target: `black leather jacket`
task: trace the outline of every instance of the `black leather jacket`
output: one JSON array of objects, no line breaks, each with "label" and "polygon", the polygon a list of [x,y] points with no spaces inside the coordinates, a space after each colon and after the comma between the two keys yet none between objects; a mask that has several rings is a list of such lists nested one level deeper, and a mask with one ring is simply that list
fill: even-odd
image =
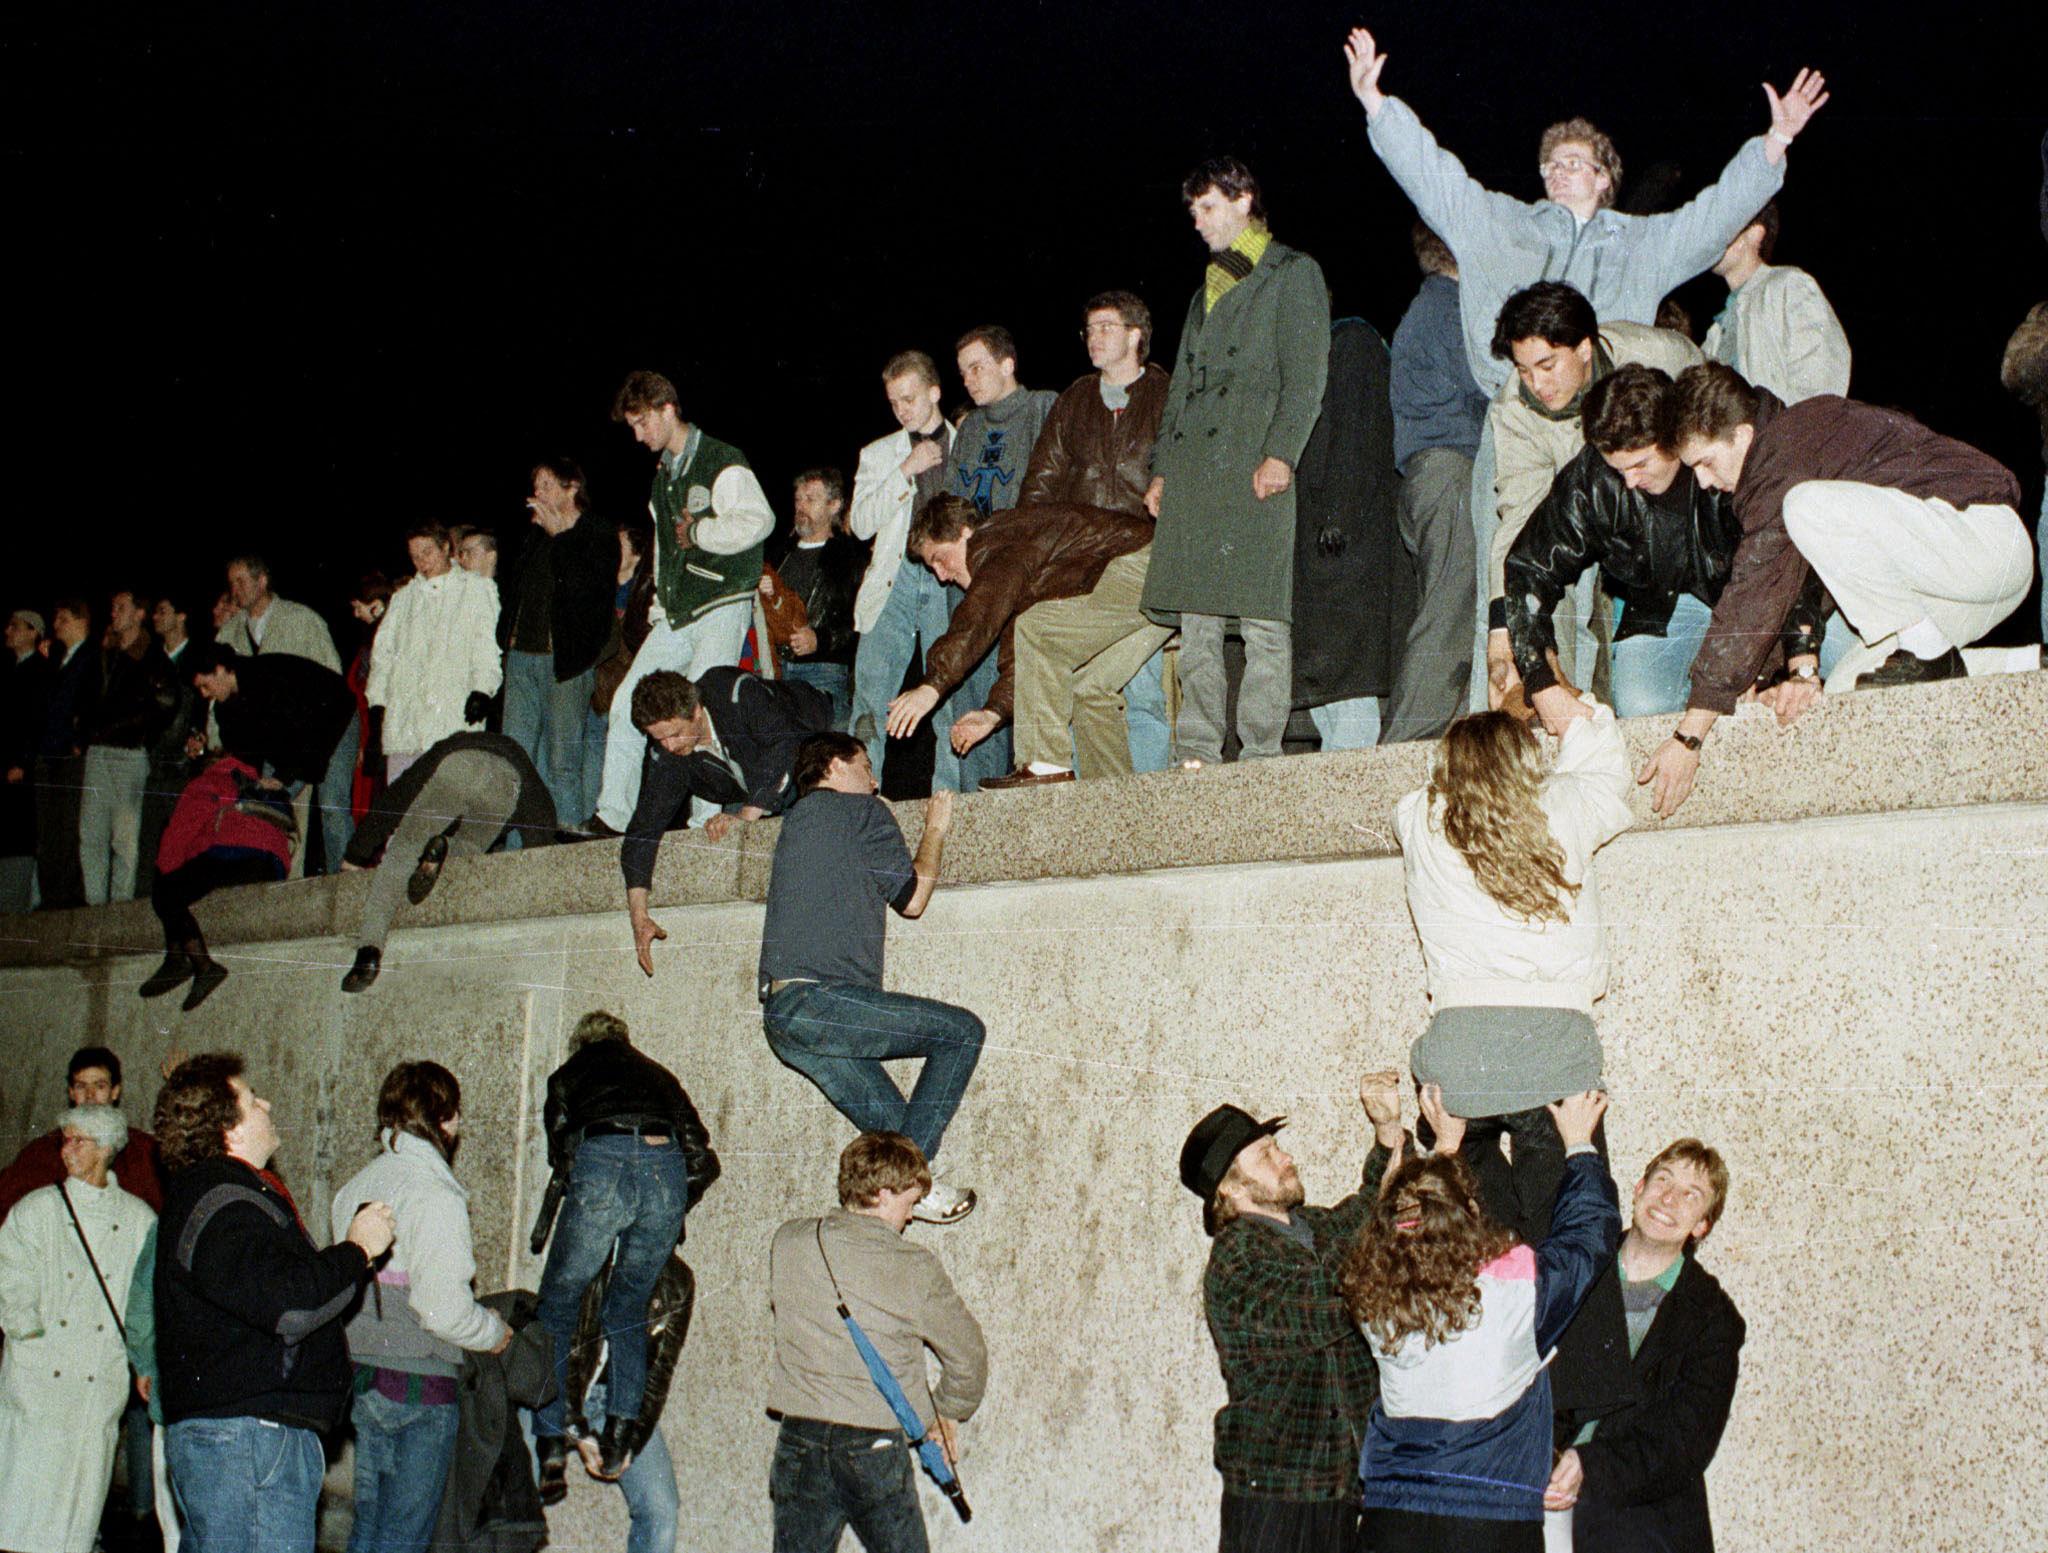
[{"label": "black leather jacket", "polygon": [[[1625,604],[1614,639],[1665,634],[1680,593],[1689,593],[1711,608],[1718,601],[1742,535],[1730,501],[1723,493],[1705,491],[1683,467],[1669,491],[1655,499],[1631,489],[1589,444],[1565,466],[1515,542],[1506,561],[1504,594],[1494,625],[1508,630],[1518,673],[1530,694],[1555,684],[1546,653],[1556,645],[1550,613],[1590,564],[1599,566],[1607,593]],[[1810,580],[1780,632],[1785,656],[1817,652],[1826,602],[1816,575]]]},{"label": "black leather jacket", "polygon": [[602,1039],[587,1043],[549,1077],[544,1114],[551,1168],[558,1174],[566,1173],[585,1130],[595,1123],[644,1123],[669,1131],[683,1151],[690,1183],[688,1201],[692,1207],[720,1174],[720,1165],[698,1113],[674,1075],[621,1039]]}]

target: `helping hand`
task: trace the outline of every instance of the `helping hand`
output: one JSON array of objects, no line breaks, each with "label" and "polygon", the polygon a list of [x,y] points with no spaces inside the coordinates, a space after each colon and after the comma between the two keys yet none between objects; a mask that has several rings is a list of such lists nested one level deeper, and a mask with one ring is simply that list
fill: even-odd
[{"label": "helping hand", "polygon": [[940,700],[940,692],[929,686],[919,686],[911,690],[901,693],[890,702],[887,714],[886,727],[888,734],[895,738],[906,738],[913,734],[926,715],[934,709]]},{"label": "helping hand", "polygon": [[1701,759],[1700,755],[1670,738],[1654,752],[1638,774],[1637,784],[1653,783],[1653,812],[1660,818],[1670,818],[1687,798],[1692,790]]},{"label": "helping hand", "polygon": [[1595,1130],[1608,1105],[1608,1097],[1604,1091],[1589,1090],[1547,1105],[1567,1152],[1583,1144],[1590,1144]]},{"label": "helping hand", "polygon": [[956,719],[951,730],[950,743],[956,755],[963,755],[998,729],[1004,720],[996,713],[986,709],[981,709]]}]

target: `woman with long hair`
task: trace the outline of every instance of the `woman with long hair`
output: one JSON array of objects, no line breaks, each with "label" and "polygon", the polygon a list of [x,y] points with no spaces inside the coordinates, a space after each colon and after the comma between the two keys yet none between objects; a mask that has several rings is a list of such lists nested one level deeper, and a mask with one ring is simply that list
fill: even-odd
[{"label": "woman with long hair", "polygon": [[[1608,949],[1592,855],[1631,823],[1632,770],[1612,710],[1583,699],[1549,763],[1534,728],[1504,711],[1459,717],[1442,739],[1428,785],[1403,797],[1395,811],[1410,909],[1423,949],[1432,1016],[1410,1053],[1416,1083],[1439,1086],[1446,1110],[1469,1121],[1462,1152],[1488,1215],[1527,1242],[1543,1236],[1565,1164],[1547,1103],[1600,1086],[1603,1056],[1591,1009],[1608,987]],[[1628,1358],[1618,1286],[1610,1280],[1563,1343],[1554,1380],[1558,1409],[1593,1416],[1628,1396]],[[1501,1155],[1502,1133],[1512,1141],[1512,1166]],[[1592,1140],[1605,1157],[1604,1132]]]},{"label": "woman with long hair", "polygon": [[1537,1553],[1544,1547],[1544,1495],[1552,1472],[1553,1412],[1547,1356],[1598,1276],[1613,1264],[1621,1226],[1617,1191],[1591,1141],[1607,1101],[1599,1092],[1576,1094],[1545,1108],[1565,1156],[1562,1181],[1541,1240],[1526,1242],[1488,1216],[1478,1199],[1473,1175],[1456,1151],[1463,1124],[1444,1110],[1433,1085],[1424,1092],[1424,1112],[1438,1128],[1439,1152],[1406,1162],[1391,1173],[1340,1274],[1339,1290],[1374,1354],[1381,1385],[1361,1453],[1366,1545],[1379,1553]]}]

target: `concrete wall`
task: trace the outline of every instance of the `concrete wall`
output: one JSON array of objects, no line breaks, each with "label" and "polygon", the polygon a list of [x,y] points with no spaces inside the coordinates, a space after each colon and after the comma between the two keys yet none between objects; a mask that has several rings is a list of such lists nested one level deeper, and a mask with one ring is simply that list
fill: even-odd
[{"label": "concrete wall", "polygon": [[[2040,737],[2048,675],[1844,700],[1791,734],[1748,723],[1716,734],[1697,808],[1621,837],[1597,864],[1615,938],[1615,987],[1602,1009],[1617,1169],[1624,1179],[1670,1136],[1702,1133],[1730,1158],[1735,1194],[1704,1255],[1750,1320],[1743,1383],[1710,1483],[1723,1547],[1794,1550],[1873,1540],[1901,1549],[2048,1547],[2041,1234],[2048,1009],[2048,775]],[[1382,831],[1390,797],[1415,779],[1422,752],[1400,751],[966,802],[953,862],[980,885],[942,890],[924,919],[891,929],[890,984],[972,1005],[989,1023],[988,1052],[945,1148],[946,1172],[982,1192],[976,1215],[930,1237],[988,1330],[994,1367],[989,1402],[965,1432],[972,1527],[927,1499],[938,1549],[1175,1550],[1213,1545],[1217,1497],[1209,1423],[1222,1393],[1198,1295],[1206,1243],[1174,1165],[1187,1126],[1220,1099],[1293,1116],[1288,1138],[1315,1201],[1348,1191],[1369,1137],[1354,1092],[1361,1071],[1398,1064],[1424,1020],[1419,956]],[[663,1425],[680,1464],[687,1548],[759,1550],[768,1540],[765,1243],[781,1218],[825,1207],[846,1124],[765,1049],[752,987],[767,833],[733,850],[670,843],[656,912],[671,934],[655,981],[635,970],[605,846],[451,869],[426,926],[399,932],[371,994],[340,996],[354,880],[279,887],[200,908],[232,950],[230,982],[194,1016],[133,996],[155,955],[113,952],[138,926],[116,911],[38,919],[11,936],[0,978],[0,1146],[47,1124],[68,1050],[104,1037],[128,1059],[137,1103],[168,1050],[239,1046],[279,1108],[288,1177],[316,1204],[368,1155],[376,1080],[399,1057],[434,1055],[463,1078],[467,1115],[460,1171],[472,1187],[483,1285],[538,1279],[522,1242],[543,1178],[539,1094],[578,1013],[612,1007],[697,1098],[726,1171],[690,1224],[699,1315]],[[624,1528],[616,1493],[576,1476],[556,1545],[616,1546]],[[1123,870],[1175,847],[1178,866]],[[1229,864],[1197,866],[1205,842]]]}]

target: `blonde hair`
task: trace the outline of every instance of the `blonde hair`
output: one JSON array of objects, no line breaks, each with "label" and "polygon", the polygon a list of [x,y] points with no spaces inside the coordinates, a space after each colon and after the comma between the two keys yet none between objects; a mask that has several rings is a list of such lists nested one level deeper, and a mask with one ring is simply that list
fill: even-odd
[{"label": "blonde hair", "polygon": [[1546,772],[1534,732],[1508,713],[1491,711],[1457,718],[1444,736],[1428,787],[1432,803],[1442,800],[1442,833],[1468,864],[1480,888],[1509,914],[1527,922],[1568,921],[1580,887],[1565,878],[1563,852],[1540,806],[1539,795]]},{"label": "blonde hair", "polygon": [[1582,116],[1551,124],[1540,139],[1539,164],[1548,161],[1559,146],[1569,142],[1585,144],[1589,149],[1592,159],[1609,177],[1609,187],[1600,197],[1601,207],[1610,207],[1616,202],[1622,182],[1623,170],[1622,160],[1611,138]]}]

